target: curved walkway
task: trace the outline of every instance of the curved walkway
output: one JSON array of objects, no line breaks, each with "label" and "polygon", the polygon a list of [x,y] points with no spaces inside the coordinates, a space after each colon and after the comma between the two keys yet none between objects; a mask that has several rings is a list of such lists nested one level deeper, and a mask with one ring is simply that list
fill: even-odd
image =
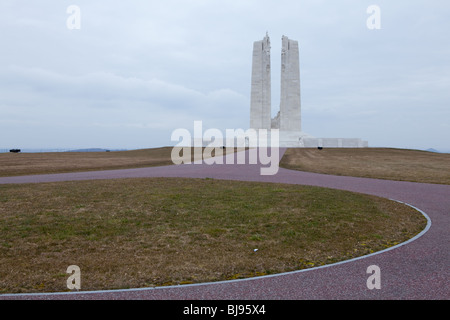
[{"label": "curved walkway", "polygon": [[[260,176],[260,165],[216,165],[195,164],[187,165],[104,171],[0,178],[0,184],[11,183],[32,183],[77,180],[147,177],[176,177],[207,178],[286,183],[334,188],[375,195],[408,203],[426,213],[431,220],[431,227],[419,237],[408,243],[380,253],[328,266],[269,276],[242,280],[192,285],[139,289],[53,294],[0,295],[0,299],[178,299],[262,299],[267,300],[282,299],[421,299],[446,300],[450,298],[450,250],[450,185],[427,184],[318,174],[289,170],[280,168],[277,174],[272,176]],[[369,276],[366,269],[372,265],[377,265],[381,272],[381,289],[368,290],[366,282]],[[285,151],[281,150],[280,157]]]}]

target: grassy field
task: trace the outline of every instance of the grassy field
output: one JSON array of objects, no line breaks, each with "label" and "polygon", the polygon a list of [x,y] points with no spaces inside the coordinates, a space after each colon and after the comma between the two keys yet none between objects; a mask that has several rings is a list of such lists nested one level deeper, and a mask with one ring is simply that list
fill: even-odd
[{"label": "grassy field", "polygon": [[[380,148],[365,148],[357,149],[335,148],[325,148],[321,150],[311,148],[288,149],[280,163],[281,167],[297,170],[328,174],[375,178],[429,183],[450,184],[450,154],[441,154],[415,150]],[[112,152],[68,152],[46,153],[21,153],[17,154],[7,153],[0,154],[0,177],[7,176],[100,170],[119,169],[169,165],[173,164],[171,158],[172,147]],[[237,151],[228,148],[225,153]],[[191,160],[196,160],[191,151]]]},{"label": "grassy field", "polygon": [[[159,178],[155,179],[131,179],[12,185],[0,185],[0,293],[66,291],[67,266],[78,265],[81,269],[83,290],[92,290],[169,285],[225,280],[277,273],[323,265],[378,251],[409,239],[425,228],[426,220],[410,207],[377,197],[329,189],[291,185],[194,179]],[[330,174],[450,184],[449,155],[409,150],[389,149],[325,149],[288,149],[279,165],[286,168]],[[114,169],[170,165],[172,147],[117,152],[0,154],[0,176]]]},{"label": "grassy field", "polygon": [[81,290],[111,289],[193,283],[250,277],[319,266],[371,253],[405,241],[420,232],[427,225],[424,217],[408,206],[377,197],[323,188],[268,183],[220,181],[211,179],[154,178],[50,183],[0,186],[0,293],[67,291],[68,265],[78,265],[81,269]]},{"label": "grassy field", "polygon": [[[0,176],[11,176],[68,172],[85,171],[119,169],[171,165],[173,164],[171,157],[172,147],[161,147],[163,148],[146,149],[127,151],[103,152],[65,152],[43,153],[4,153],[0,154]],[[198,160],[194,158],[194,148],[192,148],[191,155],[191,160]],[[224,150],[224,153],[235,152],[233,148]],[[207,150],[205,153],[214,155],[214,151]]]},{"label": "grassy field", "polygon": [[450,184],[450,154],[442,154],[423,151],[398,149],[380,148],[365,148],[357,149],[335,148],[325,148],[321,150],[309,148],[305,149],[296,148],[298,149],[288,149],[284,155],[280,163],[280,167],[297,170],[336,175],[363,177],[429,183],[446,184]]}]

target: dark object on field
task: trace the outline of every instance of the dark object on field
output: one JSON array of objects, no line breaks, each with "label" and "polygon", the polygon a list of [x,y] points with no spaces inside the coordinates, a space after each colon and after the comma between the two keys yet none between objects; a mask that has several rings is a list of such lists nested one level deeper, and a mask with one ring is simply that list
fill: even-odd
[{"label": "dark object on field", "polygon": [[19,149],[11,149],[10,152],[15,153],[19,153],[22,151]]},{"label": "dark object on field", "polygon": [[324,148],[319,146],[318,149],[321,150]]}]

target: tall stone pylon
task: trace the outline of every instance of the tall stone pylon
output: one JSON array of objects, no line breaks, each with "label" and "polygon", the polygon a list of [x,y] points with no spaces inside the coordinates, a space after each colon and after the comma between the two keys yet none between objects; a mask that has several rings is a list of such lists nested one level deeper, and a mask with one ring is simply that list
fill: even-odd
[{"label": "tall stone pylon", "polygon": [[271,83],[270,40],[267,33],[263,40],[254,42],[253,51],[251,93],[250,120],[250,128],[255,130],[266,129],[270,140],[270,145],[279,147],[308,148],[327,147],[338,148],[342,147],[349,148],[353,148],[368,147],[368,142],[357,138],[316,138],[302,131],[301,120],[300,72],[299,50],[298,41],[292,40],[282,35],[281,68],[280,109],[276,116],[272,120],[271,113]]},{"label": "tall stone pylon", "polygon": [[280,131],[301,131],[301,111],[300,88],[299,52],[298,41],[291,40],[287,37],[283,35],[282,40],[281,67],[281,78],[280,101],[280,108],[279,125]]},{"label": "tall stone pylon", "polygon": [[250,128],[257,129],[271,129],[271,74],[270,51],[270,39],[267,32],[263,40],[254,42],[253,47],[252,69],[251,88]]}]

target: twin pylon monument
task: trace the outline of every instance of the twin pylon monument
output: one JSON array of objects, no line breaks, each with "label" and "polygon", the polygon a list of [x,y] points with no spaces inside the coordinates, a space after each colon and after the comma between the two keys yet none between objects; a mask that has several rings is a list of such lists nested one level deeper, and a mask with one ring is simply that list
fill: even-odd
[{"label": "twin pylon monument", "polygon": [[276,116],[272,119],[271,96],[271,66],[270,39],[267,33],[263,40],[253,42],[253,49],[250,112],[250,128],[255,130],[266,129],[270,134],[270,130],[275,129],[279,129],[279,147],[347,147],[351,148],[362,147],[367,147],[368,143],[358,138],[316,138],[302,132],[301,121],[300,68],[299,57],[299,50],[298,41],[292,40],[282,35],[281,68],[280,108]]}]

